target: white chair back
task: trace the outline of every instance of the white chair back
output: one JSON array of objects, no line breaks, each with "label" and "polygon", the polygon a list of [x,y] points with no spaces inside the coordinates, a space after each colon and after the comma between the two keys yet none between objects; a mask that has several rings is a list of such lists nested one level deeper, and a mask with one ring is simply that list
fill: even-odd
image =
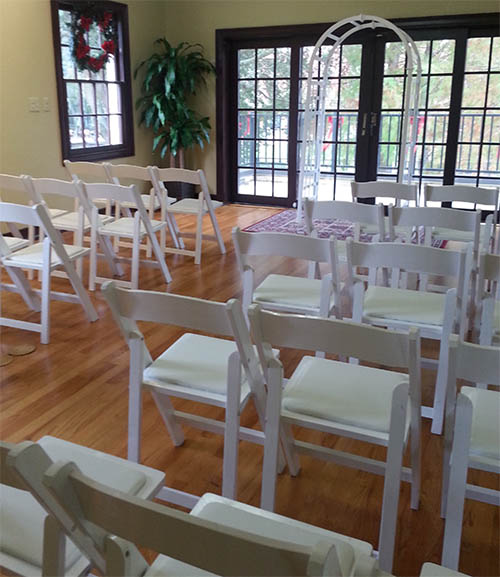
[{"label": "white chair back", "polygon": [[399,183],[391,181],[381,181],[359,182],[351,181],[351,187],[352,199],[354,203],[359,199],[366,199],[370,198],[379,199],[386,198],[394,200],[397,206],[401,206],[401,201],[414,202],[418,207],[418,186]]},{"label": "white chair back", "polygon": [[106,163],[98,163],[82,161],[75,162],[67,160],[64,160],[64,165],[70,176],[73,180],[76,179],[93,182],[109,182],[112,181],[108,172]]}]

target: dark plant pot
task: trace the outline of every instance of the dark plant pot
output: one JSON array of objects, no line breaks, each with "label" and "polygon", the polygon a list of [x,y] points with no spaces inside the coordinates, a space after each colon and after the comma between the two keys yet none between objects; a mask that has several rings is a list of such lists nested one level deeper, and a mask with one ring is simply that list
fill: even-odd
[{"label": "dark plant pot", "polygon": [[168,191],[168,195],[171,197],[175,197],[178,200],[186,198],[197,198],[196,190],[196,186],[193,184],[181,182],[166,182],[165,185]]}]

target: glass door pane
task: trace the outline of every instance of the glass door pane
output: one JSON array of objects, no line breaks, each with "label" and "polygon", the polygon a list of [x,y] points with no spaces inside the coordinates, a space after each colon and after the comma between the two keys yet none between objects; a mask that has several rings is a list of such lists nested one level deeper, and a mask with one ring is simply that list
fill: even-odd
[{"label": "glass door pane", "polygon": [[238,174],[236,200],[240,197],[261,197],[264,203],[266,198],[288,198],[288,133],[290,109],[290,61],[291,49],[287,47],[276,48],[238,49],[238,90],[237,167]]}]

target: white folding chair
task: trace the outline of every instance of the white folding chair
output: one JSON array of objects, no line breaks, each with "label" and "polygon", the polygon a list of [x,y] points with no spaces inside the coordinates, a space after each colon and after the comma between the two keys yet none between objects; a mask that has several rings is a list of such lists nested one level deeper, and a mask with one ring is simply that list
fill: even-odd
[{"label": "white folding chair", "polygon": [[[47,523],[45,534],[45,575],[63,576],[64,533],[68,535],[90,560],[92,565],[104,576],[136,576],[183,575],[196,576],[223,575],[245,576],[315,575],[358,576],[378,575],[377,566],[369,544],[282,517],[263,512],[258,509],[209,494],[204,496],[190,514],[137,498],[93,480],[71,462],[59,462],[46,469],[45,453],[38,445],[21,446],[9,451],[6,462],[23,480],[56,522]],[[160,553],[150,566],[136,547],[143,547]]]},{"label": "white folding chair", "polygon": [[[264,380],[244,319],[239,301],[231,300],[226,303],[218,303],[190,297],[149,291],[133,291],[121,289],[110,282],[101,288],[117,324],[130,349],[128,458],[138,462],[140,458],[141,418],[141,393],[144,388],[151,393],[175,446],[181,446],[185,440],[180,424],[186,423],[194,427],[225,435],[224,446],[223,496],[233,497],[236,493],[238,446],[239,438],[263,444],[263,432],[239,427],[239,415],[252,397],[262,424],[264,423],[265,398]],[[136,321],[145,321],[178,326],[221,336],[234,338],[236,342],[187,332],[167,348],[160,356],[153,360],[137,327]],[[224,422],[174,410],[169,397],[177,397],[226,408],[226,418]]]},{"label": "white folding chair", "polygon": [[[400,483],[401,479],[411,482],[411,507],[417,509],[419,503],[420,481],[420,341],[416,328],[407,333],[370,327],[352,322],[275,313],[262,310],[259,305],[252,305],[248,311],[253,335],[263,364],[266,368],[268,389],[261,504],[263,508],[273,510],[276,480],[279,433],[280,429],[288,462],[294,462],[295,474],[299,471],[297,453],[310,455],[325,460],[385,476],[382,516],[379,543],[379,556],[381,568],[390,572],[393,560]],[[387,447],[387,462],[382,462],[293,439],[291,425],[314,429]],[[272,351],[271,346],[284,347],[360,358],[366,361],[408,371],[408,374],[308,356],[304,356],[283,389],[283,367]],[[402,467],[402,457],[411,429],[411,469]]]},{"label": "white folding chair", "polygon": [[[98,236],[119,238],[124,237],[132,240],[131,281],[120,280],[116,282],[132,288],[138,288],[139,280],[139,267],[140,263],[160,268],[166,283],[172,282],[171,276],[155,233],[162,230],[165,226],[164,222],[150,220],[141,198],[134,185],[128,187],[114,184],[81,183],[81,190],[80,199],[91,225],[91,244],[89,290],[95,290],[96,283],[102,283],[109,279],[97,275],[97,242]],[[104,198],[115,203],[115,219],[110,222],[103,222],[94,203],[95,199]],[[152,246],[156,261],[140,259],[140,245],[143,238],[148,238]],[[135,203],[136,210],[133,217],[120,217],[120,206],[122,202]],[[129,260],[121,256],[118,260]]]},{"label": "white folding chair", "polygon": [[[243,232],[237,226],[232,232],[233,243],[243,285],[243,296],[242,301],[245,314],[251,302],[257,302],[268,309],[310,314],[328,317],[332,312],[339,317],[340,313],[339,285],[337,269],[337,252],[335,239],[321,239],[300,235],[281,233],[253,233]],[[309,263],[308,278],[279,274],[268,274],[260,284],[256,278],[256,273],[249,260],[252,256],[276,256],[304,260]],[[321,280],[316,278],[314,265],[327,262],[328,272]]]},{"label": "white folding chair", "polygon": [[[490,210],[491,214],[481,226],[480,239],[480,245],[483,250],[490,251],[493,243],[494,225],[499,222],[500,187],[494,188],[474,187],[466,185],[447,185],[441,186],[425,184],[423,193],[424,197],[424,206],[446,202],[452,203],[452,208],[458,208]],[[436,227],[433,231],[433,238],[441,240],[452,240],[460,242],[469,242],[473,240],[471,233],[443,227]]]},{"label": "white folding chair", "polygon": [[[83,473],[95,480],[142,500],[153,498],[164,483],[164,473],[138,464],[51,436],[45,436],[35,443],[25,442],[18,445],[0,442],[0,524],[2,528],[0,540],[0,566],[11,574],[21,575],[26,577],[63,575],[75,577],[88,574],[91,564],[88,558],[69,539],[64,539],[63,546],[67,553],[61,555],[61,572],[52,572],[50,563],[54,559],[44,558],[44,547],[47,547],[47,540],[44,541],[44,530],[54,521],[54,517],[48,521],[47,513],[40,504],[45,498],[49,499],[47,490],[42,483],[42,475],[53,462],[64,462],[71,461],[77,463]],[[31,448],[33,456],[29,468],[37,472],[36,487],[34,478],[29,484],[24,483],[17,473],[8,465],[8,455],[18,455]],[[45,532],[46,539],[50,536]]]},{"label": "white folding chair", "polygon": [[[64,165],[69,175],[72,180],[80,180],[87,183],[91,182],[104,183],[108,183],[112,182],[111,177],[108,171],[108,163],[98,163],[82,161],[75,162],[67,160],[64,160]],[[102,198],[104,199],[95,199],[94,203],[100,208],[104,208],[107,216],[111,215],[112,204],[108,199]]]},{"label": "white folding chair", "polygon": [[[6,269],[14,284],[10,286],[3,285],[2,288],[19,292],[29,307],[36,311],[41,311],[41,323],[28,322],[4,317],[0,317],[0,325],[40,332],[42,344],[48,344],[50,331],[50,298],[81,304],[90,322],[97,321],[98,316],[73,265],[76,260],[85,256],[90,252],[88,248],[72,245],[64,245],[58,231],[53,228],[50,217],[43,205],[39,204],[32,207],[7,203],[0,203],[0,222],[13,222],[38,227],[46,234],[44,240],[11,253],[0,232],[0,262]],[[75,294],[71,294],[51,291],[51,275],[54,270],[63,268],[71,283]],[[42,270],[41,291],[33,291],[21,269]],[[38,295],[41,294],[41,308]]]},{"label": "white folding chair", "polygon": [[[429,206],[423,207],[409,207],[401,208],[389,206],[389,214],[388,218],[389,226],[388,240],[393,241],[397,240],[398,234],[401,238],[401,230],[406,230],[407,234],[404,238],[404,242],[411,242],[413,236],[416,242],[428,246],[432,246],[433,230],[452,230],[469,235],[472,248],[472,266],[471,275],[467,282],[469,296],[467,303],[468,320],[474,318],[475,297],[477,280],[478,257],[480,248],[481,211],[467,211]],[[448,289],[445,284],[428,284],[426,277],[420,277],[425,286],[425,290],[430,290],[444,292]]]},{"label": "white folding chair", "polygon": [[471,499],[500,506],[500,491],[466,483],[468,469],[476,469],[500,474],[500,391],[487,390],[472,386],[463,386],[457,397],[457,379],[462,379],[474,383],[483,383],[500,386],[500,349],[496,347],[489,347],[463,342],[454,334],[450,340],[444,452],[443,461],[442,503],[441,515],[446,516],[442,557],[442,564],[454,570],[458,569],[465,497]]},{"label": "white folding chair", "polygon": [[[418,186],[399,183],[391,181],[379,181],[359,182],[351,181],[351,192],[353,202],[357,203],[360,199],[364,200],[371,199],[376,203],[381,203],[384,205],[391,204],[398,207],[405,206],[419,206],[418,197]],[[372,224],[365,224],[361,226],[362,232],[369,234],[378,234],[378,227]],[[406,229],[402,228],[397,228],[397,234],[406,234]],[[385,229],[387,230],[389,218],[385,217]]]},{"label": "white folding chair", "polygon": [[475,332],[479,337],[479,343],[482,345],[495,345],[500,346],[500,254],[495,254],[481,253],[479,260],[479,267],[477,297],[476,308]]},{"label": "white folding chair", "polygon": [[[460,252],[404,243],[357,243],[348,238],[347,243],[348,277],[347,283],[353,304],[352,320],[390,328],[408,330],[409,327],[418,327],[422,337],[440,341],[439,360],[423,359],[423,367],[437,369],[437,374],[433,407],[422,407],[422,415],[432,418],[432,433],[441,434],[442,428],[445,398],[448,342],[449,336],[454,332],[464,335],[466,324],[467,281],[470,277],[472,257],[471,246]],[[370,285],[365,289],[363,283],[356,279],[354,273],[355,267],[370,267],[392,269],[391,286]],[[457,288],[449,288],[445,294],[425,291],[425,279],[429,275],[440,275],[455,279]],[[424,275],[424,281],[420,282],[418,290],[399,288],[400,271]]]},{"label": "white folding chair", "polygon": [[[189,170],[177,168],[165,168],[151,167],[151,174],[154,186],[159,196],[166,194],[165,182],[180,182],[192,184],[201,188],[197,199],[185,198],[167,206],[167,216],[171,221],[170,232],[177,234],[179,247],[162,247],[166,252],[194,256],[195,264],[200,264],[203,239],[217,241],[221,254],[227,253],[225,247],[215,213],[215,209],[222,206],[221,202],[212,200],[203,170]],[[187,215],[196,216],[196,230],[194,234],[179,230],[175,218],[179,215]],[[203,218],[208,212],[215,235],[203,235]],[[189,250],[184,247],[183,237],[195,237],[195,250]],[[174,244],[176,240],[173,233]]]}]

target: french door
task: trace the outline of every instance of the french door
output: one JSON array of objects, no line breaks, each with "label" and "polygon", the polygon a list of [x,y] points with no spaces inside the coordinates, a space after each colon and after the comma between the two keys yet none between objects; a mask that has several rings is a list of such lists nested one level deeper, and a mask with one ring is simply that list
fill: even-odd
[{"label": "french door", "polygon": [[[306,27],[295,27],[294,33],[287,34],[287,27],[275,27],[270,37],[263,37],[262,29],[249,29],[241,39],[238,31],[218,31],[218,63],[223,76],[218,81],[218,188],[223,188],[225,201],[292,206],[296,200],[300,148],[307,80],[307,68],[314,42],[321,33],[304,33]],[[437,28],[421,22],[405,28],[416,42],[422,59],[422,72],[413,180],[420,185],[426,182],[450,184],[454,182],[494,185],[500,183],[500,40],[492,19],[483,19],[477,28],[451,26],[451,19]],[[406,88],[404,49],[392,31],[376,29],[355,34],[335,54],[327,71],[314,70],[315,75],[328,74],[325,129],[321,158],[320,199],[350,200],[350,180],[397,179],[404,96]],[[222,64],[220,56],[225,51]]]}]

